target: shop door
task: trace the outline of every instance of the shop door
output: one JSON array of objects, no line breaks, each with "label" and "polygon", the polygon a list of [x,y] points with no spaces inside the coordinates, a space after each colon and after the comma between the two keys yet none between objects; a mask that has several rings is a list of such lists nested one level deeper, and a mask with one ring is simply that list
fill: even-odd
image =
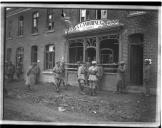
[{"label": "shop door", "polygon": [[143,49],[142,45],[130,45],[130,82],[137,85],[142,85],[143,77]]}]

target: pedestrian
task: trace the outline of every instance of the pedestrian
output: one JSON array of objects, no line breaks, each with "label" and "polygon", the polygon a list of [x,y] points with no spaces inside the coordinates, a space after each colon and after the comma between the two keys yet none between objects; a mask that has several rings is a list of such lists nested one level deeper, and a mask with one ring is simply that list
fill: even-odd
[{"label": "pedestrian", "polygon": [[88,79],[89,83],[90,93],[91,96],[96,95],[96,91],[97,81],[98,80],[97,77],[97,73],[98,71],[97,70],[96,61],[92,61],[92,66],[90,66],[88,70],[89,74],[88,72],[89,76]]},{"label": "pedestrian", "polygon": [[20,79],[20,77],[22,73],[22,67],[20,63],[18,63],[16,67],[16,76],[19,81]]},{"label": "pedestrian", "polygon": [[60,72],[61,76],[60,79],[61,77],[60,83],[60,87],[62,83],[66,90],[67,88],[67,82],[65,74],[65,64],[63,56],[62,59],[58,62],[60,62],[60,66],[61,74]]},{"label": "pedestrian", "polygon": [[26,74],[26,83],[25,84],[27,85],[29,90],[33,90],[31,88],[31,86],[32,88],[35,83],[36,77],[36,73],[35,66],[36,68],[36,63],[32,63],[29,67]]},{"label": "pedestrian", "polygon": [[144,73],[144,78],[143,78],[145,90],[145,96],[149,96],[150,94],[150,89],[151,77],[152,79],[151,74],[152,74],[151,71],[151,62],[152,64],[151,59],[145,59]]},{"label": "pedestrian", "polygon": [[86,75],[86,68],[85,63],[81,62],[80,66],[79,66],[77,75],[78,79],[79,89],[80,87],[80,93],[84,94],[84,88],[86,84],[86,77],[85,79]]},{"label": "pedestrian", "polygon": [[60,92],[60,87],[61,75],[61,71],[62,73],[60,66],[60,62],[58,62],[60,61],[56,62],[56,64],[54,68],[53,67],[54,77],[54,84],[56,87],[56,91],[59,92]]},{"label": "pedestrian", "polygon": [[102,83],[103,75],[104,71],[102,66],[101,65],[97,65],[97,79],[98,77],[97,86],[97,90],[100,90],[101,92],[102,88]]},{"label": "pedestrian", "polygon": [[118,72],[118,76],[117,89],[117,93],[125,93],[126,91],[126,85],[125,78],[126,70],[126,66],[124,61],[122,61],[119,63]]}]

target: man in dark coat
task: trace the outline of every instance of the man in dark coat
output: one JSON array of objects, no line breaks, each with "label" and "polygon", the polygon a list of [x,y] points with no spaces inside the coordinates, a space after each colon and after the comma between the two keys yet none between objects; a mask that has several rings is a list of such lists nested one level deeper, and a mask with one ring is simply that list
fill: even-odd
[{"label": "man in dark coat", "polygon": [[145,59],[144,73],[144,78],[143,79],[145,90],[145,95],[148,96],[150,95],[150,89],[151,77],[152,79],[151,74],[152,74],[151,71],[151,59]]}]

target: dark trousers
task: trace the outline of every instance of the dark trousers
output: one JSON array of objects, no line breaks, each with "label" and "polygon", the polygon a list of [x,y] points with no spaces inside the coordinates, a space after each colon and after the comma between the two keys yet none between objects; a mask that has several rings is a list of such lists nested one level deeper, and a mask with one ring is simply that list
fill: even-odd
[{"label": "dark trousers", "polygon": [[126,88],[125,79],[121,79],[123,80],[119,80],[117,84],[117,92],[122,92],[120,93],[126,92]]}]

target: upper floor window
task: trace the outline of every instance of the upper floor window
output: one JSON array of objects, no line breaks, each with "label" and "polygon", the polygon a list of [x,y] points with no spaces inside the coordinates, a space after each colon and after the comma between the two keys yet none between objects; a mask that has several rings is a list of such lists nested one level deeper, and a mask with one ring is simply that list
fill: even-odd
[{"label": "upper floor window", "polygon": [[97,10],[96,11],[96,18],[99,19],[107,19],[107,10],[103,10],[99,9]]},{"label": "upper floor window", "polygon": [[37,33],[38,31],[38,22],[39,16],[39,12],[34,12],[32,16],[32,33]]},{"label": "upper floor window", "polygon": [[87,21],[85,20],[90,20],[90,10],[85,9],[81,9],[80,12],[80,22]]},{"label": "upper floor window", "polygon": [[45,50],[45,69],[52,69],[55,65],[55,48],[54,44],[48,44],[50,45],[46,45]]},{"label": "upper floor window", "polygon": [[53,10],[51,9],[47,9],[47,26],[48,30],[53,30],[54,28],[54,21]]},{"label": "upper floor window", "polygon": [[21,15],[18,19],[18,35],[23,35],[23,31],[24,23],[24,17],[22,16]]},{"label": "upper floor window", "polygon": [[10,20],[8,23],[8,38],[11,38],[12,36],[12,23],[14,23]]}]

